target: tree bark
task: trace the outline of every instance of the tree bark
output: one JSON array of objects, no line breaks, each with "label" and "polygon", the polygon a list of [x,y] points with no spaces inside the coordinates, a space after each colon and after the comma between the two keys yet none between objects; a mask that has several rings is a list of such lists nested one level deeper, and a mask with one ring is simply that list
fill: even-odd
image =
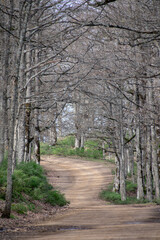
[{"label": "tree bark", "polygon": [[158,166],[157,151],[157,146],[156,139],[155,126],[151,126],[151,134],[152,150],[152,165],[153,177],[155,189],[155,195],[156,199],[159,199],[160,195],[159,184],[159,177]]},{"label": "tree bark", "polygon": [[11,209],[12,195],[12,182],[13,164],[13,160],[12,156],[14,140],[14,133],[15,119],[16,111],[15,113],[16,106],[15,108],[16,103],[18,86],[18,79],[14,77],[13,80],[13,88],[11,104],[11,111],[10,128],[10,138],[8,156],[8,161],[7,178],[7,182],[6,197],[5,208],[2,214],[2,218],[10,218]]},{"label": "tree bark", "polygon": [[[25,9],[25,13],[23,25],[23,27],[21,23],[21,18],[19,19],[20,23],[21,29],[19,29],[19,40],[17,49],[15,49],[16,55],[15,69],[15,73],[13,77],[12,76],[13,81],[12,94],[11,104],[10,109],[11,107],[10,114],[10,126],[9,131],[10,129],[9,136],[10,136],[9,141],[8,161],[7,180],[6,200],[5,204],[5,208],[2,214],[2,217],[9,218],[10,216],[11,211],[12,193],[12,182],[13,164],[15,161],[15,159],[13,159],[13,155],[14,137],[16,132],[15,127],[15,122],[17,115],[17,105],[18,87],[20,75],[20,68],[22,52],[24,44],[24,41],[26,33],[27,25],[31,7],[31,1],[30,3],[26,2]],[[13,1],[10,1],[12,11],[12,15],[10,16],[13,16],[13,10],[14,4],[13,6]],[[22,14],[22,12],[19,13]]]},{"label": "tree bark", "polygon": [[120,188],[121,200],[124,201],[126,200],[126,191],[125,174],[125,167],[124,150],[124,135],[123,122],[124,118],[123,113],[123,99],[121,99],[120,112]]},{"label": "tree bark", "polygon": [[151,138],[151,129],[149,125],[147,128],[146,134],[147,134],[146,154],[147,155],[146,158],[146,178],[147,184],[146,182],[147,194],[147,199],[150,201],[152,201],[153,197],[152,192],[153,191],[152,184],[152,155]]},{"label": "tree bark", "polygon": [[120,191],[120,161],[116,155],[115,158],[115,163],[116,167],[114,180],[113,191],[114,192],[115,192],[119,193]]}]

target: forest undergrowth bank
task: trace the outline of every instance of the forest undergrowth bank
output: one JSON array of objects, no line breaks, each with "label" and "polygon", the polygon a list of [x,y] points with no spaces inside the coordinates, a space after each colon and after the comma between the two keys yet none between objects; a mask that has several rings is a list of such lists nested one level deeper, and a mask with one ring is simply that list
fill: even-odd
[{"label": "forest undergrowth bank", "polygon": [[[66,199],[64,195],[57,190],[50,184],[48,182],[46,175],[47,174],[43,168],[43,167],[33,161],[30,162],[18,164],[15,169],[13,175],[13,188],[11,212],[11,219],[16,219],[21,218],[22,214],[24,219],[28,215],[35,215],[40,213],[44,211],[54,212],[57,208],[65,206],[69,203]],[[7,182],[7,158],[1,163],[0,174],[0,199],[1,205],[0,212],[2,212],[4,204]]]}]

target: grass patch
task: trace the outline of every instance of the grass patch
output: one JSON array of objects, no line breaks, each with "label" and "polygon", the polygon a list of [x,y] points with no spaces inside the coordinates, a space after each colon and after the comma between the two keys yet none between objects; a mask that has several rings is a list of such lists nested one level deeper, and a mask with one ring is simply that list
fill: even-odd
[{"label": "grass patch", "polygon": [[10,216],[10,219],[16,219],[16,218],[12,213]]},{"label": "grass patch", "polygon": [[126,190],[128,194],[136,194],[137,192],[137,184],[132,182],[132,181],[127,180],[126,183]]},{"label": "grass patch", "polygon": [[14,204],[16,203],[12,204],[11,208],[13,212],[14,211],[17,212],[19,214],[26,214],[28,209],[27,210],[27,206],[22,203],[20,203]]},{"label": "grass patch", "polygon": [[41,154],[44,155],[50,155],[69,156],[78,156],[84,158],[97,159],[101,159],[103,158],[103,154],[102,151],[99,146],[100,146],[100,143],[98,141],[94,140],[87,140],[85,143],[85,147],[76,149],[74,147],[75,137],[73,136],[68,136],[66,137],[58,140],[57,144],[54,146],[50,146],[46,143],[41,143]]},{"label": "grass patch", "polygon": [[59,191],[50,191],[46,196],[46,202],[47,202],[54,206],[57,205],[62,206],[66,205],[66,200],[64,196],[65,195],[60,194]]},{"label": "grass patch", "polygon": [[[13,191],[12,198],[14,203],[12,205],[12,210],[15,211],[20,214],[24,214],[28,211],[35,211],[35,205],[31,202],[34,200],[39,200],[46,203],[49,203],[53,206],[63,206],[67,204],[68,203],[63,194],[53,188],[53,186],[49,184],[45,175],[43,168],[39,165],[32,161],[33,162],[24,163],[24,162],[19,164],[14,171],[13,176]],[[5,200],[5,195],[7,182],[7,174],[6,167],[7,169],[6,159],[0,166],[0,198],[4,200]]]},{"label": "grass patch", "polygon": [[106,161],[112,164],[115,164],[115,159],[113,158],[106,158]]},{"label": "grass patch", "polygon": [[36,211],[36,207],[35,204],[31,203],[27,201],[26,202],[14,203],[12,203],[11,209],[19,214],[27,214],[28,210],[29,211],[35,212]]},{"label": "grass patch", "polygon": [[126,185],[127,199],[125,201],[121,201],[121,197],[120,194],[112,191],[113,187],[113,184],[110,184],[107,189],[102,191],[100,194],[100,198],[104,200],[113,204],[139,204],[146,203],[150,202],[145,199],[137,199],[136,196],[137,188],[137,184],[133,183],[130,181],[126,181]]}]

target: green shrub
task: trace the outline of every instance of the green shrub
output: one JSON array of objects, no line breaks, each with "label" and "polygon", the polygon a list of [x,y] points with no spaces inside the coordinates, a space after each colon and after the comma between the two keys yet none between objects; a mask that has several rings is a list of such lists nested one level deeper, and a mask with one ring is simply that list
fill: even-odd
[{"label": "green shrub", "polygon": [[27,207],[22,203],[18,203],[16,204],[12,204],[12,208],[11,206],[12,211],[14,211],[20,214],[26,214],[27,212]]},{"label": "green shrub", "polygon": [[100,194],[100,198],[106,201],[110,202],[114,204],[135,204],[146,203],[149,201],[145,199],[137,199],[136,196],[136,192],[137,188],[136,184],[133,183],[129,181],[127,181],[126,184],[126,191],[128,196],[127,197],[125,201],[121,201],[121,197],[120,194],[112,191],[113,189],[113,184],[110,184],[107,188],[107,189],[102,191]]},{"label": "green shrub", "polygon": [[116,203],[117,204],[121,202],[121,197],[119,193],[112,192],[111,190],[103,190],[100,194],[100,196],[103,200],[108,201],[112,203]]},{"label": "green shrub", "polygon": [[46,196],[45,199],[46,202],[51,204],[53,206],[57,205],[59,206],[63,206],[67,204],[68,203],[65,198],[63,194],[62,194],[58,191],[54,190],[56,191],[49,191]]},{"label": "green shrub", "polygon": [[4,160],[0,163],[0,169],[2,170],[6,170],[7,168],[8,163],[7,162],[7,158],[5,156]]},{"label": "green shrub", "polygon": [[[44,176],[44,171],[42,167],[34,162],[30,162],[26,163],[20,163],[16,168],[14,171],[13,176],[13,196],[12,194],[13,201],[16,201],[16,204],[13,204],[12,209],[13,210],[21,214],[26,213],[27,209],[29,210],[34,209],[34,205],[31,205],[31,201],[34,200],[40,200],[44,202],[48,202],[55,206],[56,205],[62,206],[66,204],[67,204],[67,202],[63,194],[62,194],[58,191],[53,191],[53,186],[49,184],[45,175]],[[7,183],[6,174],[6,170],[7,166],[6,164],[2,165],[6,167],[1,168],[0,171],[0,198],[5,199],[6,181]],[[25,204],[21,203],[25,201]]]},{"label": "green shrub", "polygon": [[34,176],[46,178],[45,177],[43,174],[44,174],[44,170],[43,169],[40,165],[33,161],[27,163],[23,162],[21,163],[15,168],[18,169],[22,169],[23,173],[24,173],[28,176],[31,177],[29,176]]},{"label": "green shrub", "polygon": [[49,145],[45,143],[41,143],[40,149],[40,153],[43,155],[49,155],[53,154],[52,151],[52,146],[49,146]]},{"label": "green shrub", "polygon": [[30,178],[26,179],[26,184],[25,185],[33,189],[33,188],[37,188],[40,184],[40,181],[39,177],[35,176],[31,176]]},{"label": "green shrub", "polygon": [[74,147],[75,141],[75,137],[73,136],[67,136],[62,139],[59,139],[57,143],[58,145],[65,146],[63,145],[67,146]]},{"label": "green shrub", "polygon": [[1,162],[0,167],[0,187],[6,187],[7,185],[7,161],[5,157],[5,160]]},{"label": "green shrub", "polygon": [[126,191],[129,192],[136,193],[137,191],[137,184],[130,181],[126,181]]},{"label": "green shrub", "polygon": [[6,187],[0,187],[0,199],[5,200]]},{"label": "green shrub", "polygon": [[42,181],[44,182],[40,182],[39,187],[40,188],[42,192],[46,192],[52,190],[53,188],[53,186],[46,181]]},{"label": "green shrub", "polygon": [[27,206],[28,210],[33,212],[36,211],[36,208],[34,204],[30,203],[28,203]]},{"label": "green shrub", "polygon": [[29,190],[26,186],[26,182],[27,176],[23,171],[22,169],[16,169],[14,170],[13,179],[13,200],[18,199],[23,200],[23,197],[22,192],[27,193],[29,192]]},{"label": "green shrub", "polygon": [[33,190],[32,197],[34,200],[42,200],[44,197],[44,195],[40,188],[36,188]]},{"label": "green shrub", "polygon": [[7,185],[7,171],[1,171],[0,169],[0,187],[3,187],[1,186],[6,187]]}]

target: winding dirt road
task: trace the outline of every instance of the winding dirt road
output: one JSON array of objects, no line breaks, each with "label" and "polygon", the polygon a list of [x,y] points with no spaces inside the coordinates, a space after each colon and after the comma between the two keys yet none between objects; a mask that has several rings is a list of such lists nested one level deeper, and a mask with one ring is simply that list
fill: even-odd
[{"label": "winding dirt road", "polygon": [[111,174],[112,165],[108,164],[75,159],[61,158],[57,158],[52,156],[48,156],[43,159],[42,164],[48,171],[48,175],[50,182],[57,186],[65,194],[67,199],[71,202],[69,209],[60,214],[55,215],[49,219],[37,225],[39,229],[43,228],[48,230],[36,232],[26,236],[17,238],[17,239],[52,240],[126,240],[133,240],[138,239],[151,240],[160,239],[160,209],[158,206],[148,205],[129,205],[125,206],[119,205],[110,205],[99,199],[98,194],[102,188],[112,181],[113,176]]}]

